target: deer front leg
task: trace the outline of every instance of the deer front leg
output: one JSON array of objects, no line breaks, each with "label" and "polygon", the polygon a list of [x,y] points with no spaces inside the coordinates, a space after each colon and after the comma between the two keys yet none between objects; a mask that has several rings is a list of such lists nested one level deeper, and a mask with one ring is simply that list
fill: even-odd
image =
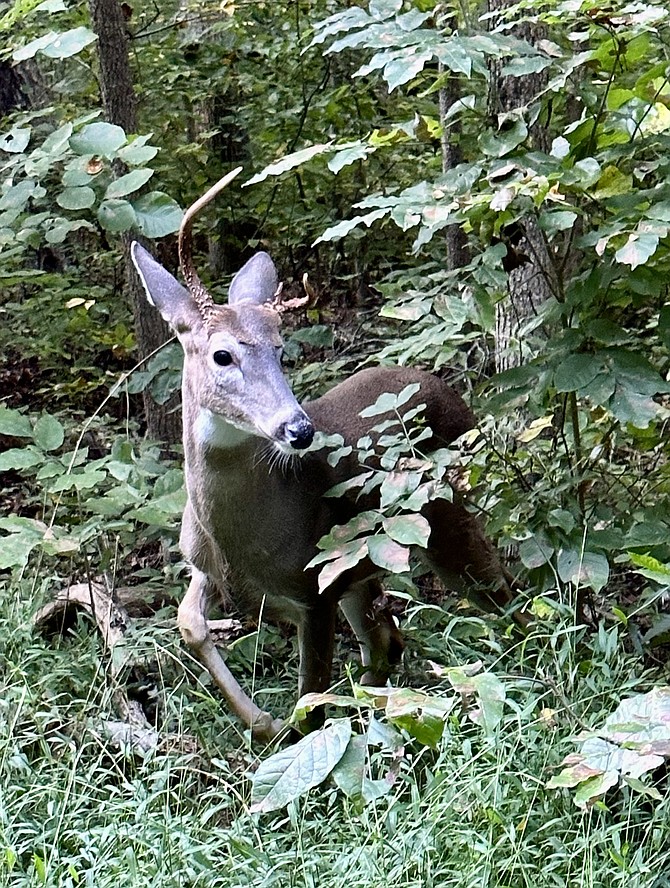
[{"label": "deer front leg", "polygon": [[393,669],[401,660],[404,645],[401,633],[387,608],[375,606],[375,600],[383,593],[378,580],[367,580],[351,586],[340,601],[340,606],[356,637],[360,646],[362,665],[366,668],[360,683],[370,686],[383,686],[387,681]]},{"label": "deer front leg", "polygon": [[177,623],[183,639],[211,675],[233,713],[241,719],[246,726],[250,728],[254,737],[267,743],[273,740],[284,728],[283,722],[257,706],[243,690],[226,665],[212,640],[206,619],[209,603],[209,582],[207,576],[197,569],[193,567],[192,579],[178,610]]}]

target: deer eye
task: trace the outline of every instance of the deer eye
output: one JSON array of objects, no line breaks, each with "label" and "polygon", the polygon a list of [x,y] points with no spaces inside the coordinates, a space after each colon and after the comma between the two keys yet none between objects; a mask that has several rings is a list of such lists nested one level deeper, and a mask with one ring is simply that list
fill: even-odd
[{"label": "deer eye", "polygon": [[230,352],[223,350],[218,350],[213,353],[213,359],[216,364],[223,367],[228,366],[233,363],[233,358]]}]

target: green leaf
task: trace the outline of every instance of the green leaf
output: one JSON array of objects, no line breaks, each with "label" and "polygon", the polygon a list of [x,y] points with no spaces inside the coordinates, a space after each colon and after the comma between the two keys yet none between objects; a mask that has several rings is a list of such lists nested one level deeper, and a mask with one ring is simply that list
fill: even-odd
[{"label": "green leaf", "polygon": [[336,554],[334,558],[332,551],[315,556],[308,564],[306,568],[314,566],[327,558],[333,558],[320,572],[318,578],[319,592],[323,593],[342,573],[356,566],[368,554],[367,539],[353,541],[343,545],[338,551],[342,554]]},{"label": "green leaf", "polygon": [[541,567],[549,562],[554,553],[554,548],[543,533],[540,532],[521,542],[519,546],[519,556],[524,566],[530,569],[535,569]]},{"label": "green leaf", "polygon": [[[0,199],[0,210],[23,210],[30,198],[38,194],[40,191],[39,187],[35,181],[31,179],[23,179],[15,185],[11,186],[5,191]],[[44,194],[43,189],[40,193]]]},{"label": "green leaf", "polygon": [[114,199],[112,200],[105,200],[100,203],[97,214],[98,220],[103,228],[112,232],[119,232],[126,231],[134,227],[137,223],[137,218],[132,205],[127,201],[120,199]]},{"label": "green leaf", "polygon": [[388,62],[384,67],[383,76],[387,83],[390,92],[413,79],[422,71],[425,66],[433,57],[433,50],[422,52],[413,52]]},{"label": "green leaf", "polygon": [[425,517],[418,514],[411,515],[400,515],[383,519],[383,527],[386,534],[398,543],[406,546],[411,545],[417,545],[425,548],[428,544],[431,531],[430,525]]},{"label": "green leaf", "polygon": [[519,118],[510,126],[510,125],[495,134],[487,130],[480,135],[478,140],[480,147],[485,154],[495,157],[501,157],[509,153],[523,142],[526,138],[528,134],[528,129],[523,119]]},{"label": "green leaf", "polygon": [[32,130],[31,127],[23,127],[16,125],[9,132],[0,138],[0,150],[10,153],[22,153],[29,144]]},{"label": "green leaf", "polygon": [[[443,734],[445,721],[456,703],[456,698],[444,698],[407,688],[390,688],[386,693],[387,698],[385,711],[387,717],[392,723],[405,730],[422,744],[432,747],[436,747]],[[382,689],[372,689],[376,696],[381,696]]]},{"label": "green leaf", "polygon": [[324,781],[344,755],[352,734],[351,723],[347,718],[333,721],[321,730],[311,733],[294,745],[275,754],[261,763],[252,777],[251,813],[266,813],[280,809]]},{"label": "green leaf", "polygon": [[371,417],[398,410],[398,408],[410,400],[414,395],[420,391],[420,383],[415,383],[407,386],[399,393],[386,392],[379,395],[374,404],[360,411],[359,415],[364,418]]},{"label": "green leaf", "polygon": [[90,208],[95,203],[96,197],[95,192],[90,187],[84,186],[82,187],[73,187],[67,188],[57,196],[56,201],[63,208],[69,210],[78,210]]},{"label": "green leaf", "polygon": [[634,232],[629,235],[627,243],[622,247],[616,251],[615,256],[616,261],[630,266],[632,270],[646,263],[650,257],[654,255],[658,247],[659,241],[659,236],[651,233],[642,233]]},{"label": "green leaf", "polygon": [[27,416],[17,410],[8,408],[4,405],[0,405],[0,434],[11,437],[32,438],[33,432],[31,424]]},{"label": "green leaf", "polygon": [[290,337],[290,341],[304,343],[314,347],[329,348],[333,346],[335,338],[334,330],[331,326],[322,324],[315,324],[309,327],[301,328],[293,332]]},{"label": "green leaf", "polygon": [[370,558],[376,565],[393,573],[403,573],[409,570],[409,549],[397,543],[385,534],[377,534],[368,538],[367,547]]},{"label": "green leaf", "polygon": [[349,798],[360,801],[363,797],[363,785],[367,756],[367,744],[365,736],[357,735],[352,736],[343,756],[332,771],[333,780],[340,790]]},{"label": "green leaf", "polygon": [[572,354],[557,366],[554,376],[554,384],[558,392],[578,391],[591,383],[602,370],[602,357],[597,355],[581,354]]},{"label": "green leaf", "polygon": [[0,471],[18,470],[30,468],[41,464],[44,460],[44,453],[31,445],[24,448],[11,448],[0,453]]},{"label": "green leaf", "polygon": [[109,157],[114,157],[116,153],[126,142],[126,134],[121,127],[104,122],[95,122],[85,126],[70,138],[70,146],[77,155],[99,155]]},{"label": "green leaf", "polygon": [[368,155],[376,150],[372,145],[361,142],[358,144],[339,151],[328,161],[328,168],[335,174],[339,173],[341,169],[359,160],[365,159]]},{"label": "green leaf", "polygon": [[159,192],[150,192],[132,203],[142,233],[149,238],[159,238],[178,231],[183,217],[183,212],[177,203],[165,193]]},{"label": "green leaf", "polygon": [[298,151],[286,156],[280,160],[269,165],[242,185],[246,187],[260,182],[271,176],[277,176],[289,171],[302,164],[319,155],[333,150],[333,142],[315,145]]},{"label": "green leaf", "polygon": [[118,157],[130,166],[141,166],[151,161],[158,153],[159,148],[146,144],[153,134],[138,136],[118,151]]},{"label": "green leaf", "polygon": [[150,169],[137,169],[126,174],[111,182],[106,191],[105,195],[105,199],[124,197],[136,191],[144,185],[151,177],[154,171]]},{"label": "green leaf", "polygon": [[32,41],[13,52],[12,57],[15,61],[24,61],[34,57],[38,52],[50,58],[64,59],[77,54],[87,46],[97,40],[96,34],[88,28],[78,27],[64,32],[58,32],[52,31],[45,35]]},{"label": "green leaf", "polygon": [[364,215],[355,216],[352,220],[345,220],[331,227],[327,228],[321,236],[316,240],[312,246],[315,246],[320,243],[341,239],[354,229],[360,225],[364,225],[368,228],[374,222],[388,215],[391,211],[390,207],[383,208],[374,210]]},{"label": "green leaf", "polygon": [[563,550],[559,553],[557,565],[559,576],[563,582],[570,582],[576,585],[586,585],[598,592],[607,584],[609,577],[609,564],[607,559],[603,554],[587,551]]},{"label": "green leaf", "polygon": [[631,191],[633,184],[632,176],[622,173],[616,166],[610,165],[605,168],[602,173],[595,186],[593,194],[596,200],[603,200],[625,194]]},{"label": "green leaf", "polygon": [[34,435],[35,443],[45,451],[51,451],[60,448],[64,440],[64,429],[60,422],[54,417],[48,414],[43,414],[37,421],[34,428]]},{"label": "green leaf", "polygon": [[648,555],[639,555],[635,553],[629,553],[630,561],[640,569],[635,572],[664,586],[670,586],[670,565],[663,563]]}]

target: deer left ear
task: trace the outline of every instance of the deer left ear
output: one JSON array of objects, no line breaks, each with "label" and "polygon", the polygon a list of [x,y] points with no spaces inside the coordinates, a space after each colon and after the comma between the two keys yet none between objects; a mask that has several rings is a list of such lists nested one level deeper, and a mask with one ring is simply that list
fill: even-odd
[{"label": "deer left ear", "polygon": [[159,263],[136,241],[131,246],[131,256],[139,277],[144,287],[149,302],[157,308],[165,320],[178,332],[184,332],[203,322],[196,302],[188,291]]},{"label": "deer left ear", "polygon": [[258,252],[245,264],[235,276],[231,284],[229,292],[228,303],[232,305],[244,302],[249,302],[259,305],[272,301],[276,293],[278,284],[278,275],[274,264],[270,256],[265,252]]}]

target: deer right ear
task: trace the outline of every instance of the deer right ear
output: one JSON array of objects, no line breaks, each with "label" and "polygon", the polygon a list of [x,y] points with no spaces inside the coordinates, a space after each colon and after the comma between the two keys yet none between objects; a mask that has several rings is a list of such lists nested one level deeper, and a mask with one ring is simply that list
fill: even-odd
[{"label": "deer right ear", "polygon": [[137,242],[131,244],[131,258],[144,287],[149,302],[157,308],[165,320],[178,332],[183,332],[202,322],[202,318],[196,302],[186,288],[181,284]]}]

